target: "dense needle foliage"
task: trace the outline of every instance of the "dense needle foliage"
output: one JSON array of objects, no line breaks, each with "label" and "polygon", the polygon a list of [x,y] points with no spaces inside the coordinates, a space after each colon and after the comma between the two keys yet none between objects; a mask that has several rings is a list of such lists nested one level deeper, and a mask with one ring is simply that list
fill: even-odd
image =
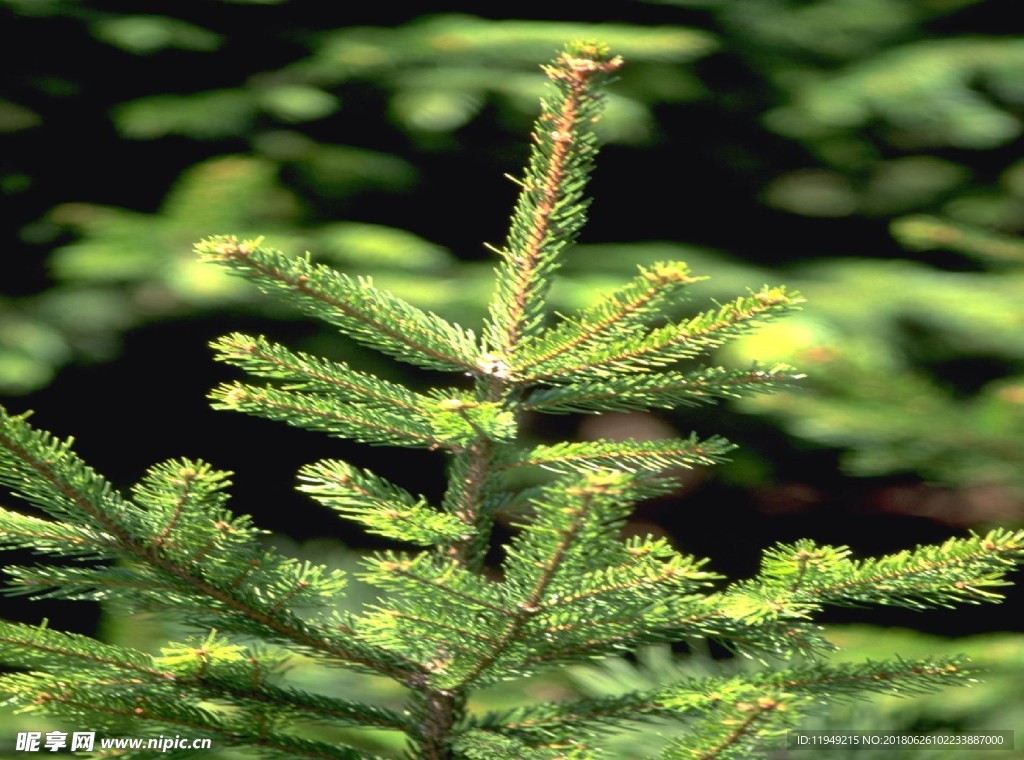
[{"label": "dense needle foliage", "polygon": [[[602,110],[604,85],[623,63],[600,43],[572,43],[544,70],[550,82],[506,241],[499,247],[494,294],[482,331],[472,331],[407,302],[364,279],[230,235],[204,240],[197,251],[369,348],[421,368],[451,373],[453,382],[424,393],[337,361],[298,352],[259,336],[232,334],[213,342],[216,357],[270,383],[233,382],[212,391],[214,405],[369,444],[428,449],[446,462],[449,486],[439,505],[343,460],[320,460],[301,469],[299,490],[367,530],[421,548],[375,552],[366,557],[362,579],[381,592],[377,603],[352,611],[345,603],[345,574],[267,549],[250,520],[226,509],[228,475],[201,461],[174,460],[157,465],[128,493],[121,493],[59,441],[6,411],[0,419],[0,479],[46,517],[0,512],[3,544],[84,562],[9,568],[12,591],[33,596],[101,600],[130,611],[157,611],[198,630],[194,639],[166,644],[159,655],[33,626],[2,623],[0,649],[6,662],[27,671],[0,680],[11,705],[133,735],[184,733],[275,757],[372,758],[389,756],[353,744],[309,739],[302,726],[315,723],[404,733],[411,759],[601,757],[604,730],[655,717],[686,722],[687,732],[663,747],[663,758],[734,758],[763,751],[821,702],[864,693],[914,694],[970,679],[967,663],[944,657],[834,665],[820,657],[832,647],[812,619],[826,605],[886,604],[919,608],[997,600],[1006,573],[1023,556],[1024,533],[994,531],[868,560],[853,560],[848,549],[801,541],[768,549],[756,577],[731,583],[658,536],[621,538],[620,530],[637,501],[671,491],[673,472],[718,463],[732,447],[720,437],[532,444],[519,432],[525,415],[669,408],[761,393],[797,377],[789,366],[716,367],[694,363],[704,354],[796,309],[802,299],[781,286],[765,286],[686,318],[675,309],[698,278],[682,261],[642,266],[634,278],[578,313],[554,319],[545,299],[555,273],[586,219],[585,187],[598,149],[593,127]],[[763,668],[732,677],[686,678],[655,688],[593,698],[537,702],[506,711],[475,710],[472,695],[499,682],[545,674],[573,663],[620,656],[644,644],[712,639],[765,660]],[[289,683],[281,667],[294,657],[390,679],[406,690],[402,708],[312,692]],[[499,515],[517,528],[496,568],[486,563]]]}]

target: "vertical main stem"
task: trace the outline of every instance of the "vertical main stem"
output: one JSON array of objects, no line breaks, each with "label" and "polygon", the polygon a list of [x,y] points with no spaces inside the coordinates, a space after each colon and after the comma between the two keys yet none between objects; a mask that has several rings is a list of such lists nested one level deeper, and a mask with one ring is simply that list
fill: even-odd
[{"label": "vertical main stem", "polygon": [[452,756],[451,737],[452,729],[463,710],[465,699],[464,695],[457,695],[436,691],[430,691],[425,694],[425,719],[421,726],[420,757],[424,760],[451,760]]},{"label": "vertical main stem", "polygon": [[[575,196],[565,187],[574,170],[583,176],[586,170],[579,162],[582,136],[588,125],[581,125],[595,77],[612,73],[622,64],[619,58],[608,58],[601,46],[578,42],[543,69],[562,95],[559,105],[551,110],[547,105],[532,137],[538,142],[516,211],[501,269],[489,340],[491,353],[481,357],[476,383],[476,401],[503,404],[510,412],[518,409],[515,380],[505,361],[536,326],[532,311],[542,299],[559,246],[571,240],[581,224],[582,207],[573,206]],[[445,508],[466,524],[466,537],[446,546],[447,557],[469,571],[481,571],[489,547],[494,518],[492,504],[487,504],[495,456],[500,446],[481,433],[452,463]],[[468,688],[445,690],[433,688],[426,679],[420,692],[422,717],[418,751],[424,760],[452,760],[453,733],[463,714]],[[492,665],[499,653],[493,652],[471,669],[475,676]],[[507,632],[509,642],[518,633],[521,621]]]},{"label": "vertical main stem", "polygon": [[[490,477],[496,444],[481,436],[456,457],[463,458],[463,463],[453,462],[452,472],[465,472],[461,483],[450,483],[449,489],[459,488],[456,502],[449,508],[466,524],[468,538],[447,546],[447,555],[462,566],[474,570],[482,568],[489,544],[493,515],[484,508],[487,481]],[[454,692],[427,688],[422,693],[424,718],[421,724],[420,755],[424,760],[452,760],[451,740],[452,730],[462,716],[467,696],[464,689]],[[492,375],[477,379],[476,395],[481,402],[496,402],[506,396],[510,385],[508,380]]]}]

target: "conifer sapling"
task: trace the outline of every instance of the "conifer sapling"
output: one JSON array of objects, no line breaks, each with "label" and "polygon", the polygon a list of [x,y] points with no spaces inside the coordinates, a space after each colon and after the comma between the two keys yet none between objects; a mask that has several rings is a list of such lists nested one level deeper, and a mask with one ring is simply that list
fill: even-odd
[{"label": "conifer sapling", "polygon": [[[799,306],[799,296],[769,285],[680,321],[665,317],[698,278],[681,262],[656,262],[588,308],[556,320],[547,311],[546,296],[560,262],[583,226],[604,85],[622,63],[599,43],[572,43],[544,71],[550,81],[506,241],[497,249],[496,289],[480,334],[413,306],[372,283],[252,242],[219,236],[199,243],[199,253],[372,349],[411,365],[452,373],[452,384],[423,393],[340,362],[291,350],[265,338],[232,333],[212,343],[217,358],[269,383],[231,383],[212,391],[214,405],[369,444],[429,449],[445,460],[449,485],[439,505],[339,459],[314,462],[299,472],[299,489],[343,518],[410,548],[374,552],[366,558],[363,579],[381,591],[376,604],[352,611],[344,604],[345,574],[282,555],[259,542],[260,530],[226,508],[228,475],[201,461],[173,460],[155,466],[125,494],[80,460],[69,446],[5,411],[0,418],[0,479],[45,516],[0,512],[3,545],[75,560],[66,564],[8,567],[12,594],[101,601],[128,611],[157,611],[196,630],[196,637],[149,653],[35,626],[0,623],[0,653],[21,672],[0,679],[8,705],[130,735],[187,734],[268,757],[353,759],[397,757],[339,731],[337,742],[310,738],[302,728],[315,725],[400,732],[409,758],[601,758],[604,732],[657,717],[685,722],[687,733],[663,747],[663,758],[752,757],[820,701],[875,691],[908,695],[969,679],[964,662],[936,659],[833,665],[821,656],[831,646],[811,619],[825,605],[887,604],[915,607],[994,601],[1007,571],[1021,559],[1024,534],[996,531],[859,562],[843,547],[819,546],[807,539],[768,550],[757,577],[730,584],[663,538],[618,535],[636,501],[670,491],[672,470],[718,463],[732,447],[721,437],[530,444],[518,433],[524,414],[666,409],[767,391],[795,375],[783,365],[737,369],[693,364],[691,360]],[[474,709],[468,699],[481,688],[595,659],[616,657],[644,644],[703,638],[786,663],[741,676],[698,678],[608,697],[532,703],[502,713]],[[289,683],[279,666],[296,655],[400,683],[406,696],[402,706],[314,693]],[[505,512],[517,527],[498,567],[483,572],[497,514]],[[517,489],[516,473],[550,471]]]}]

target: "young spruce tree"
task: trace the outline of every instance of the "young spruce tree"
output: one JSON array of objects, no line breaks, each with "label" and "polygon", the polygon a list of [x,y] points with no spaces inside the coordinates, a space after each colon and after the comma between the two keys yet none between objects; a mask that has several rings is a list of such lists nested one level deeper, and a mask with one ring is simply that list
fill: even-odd
[{"label": "young spruce tree", "polygon": [[[544,301],[556,268],[584,223],[584,188],[597,151],[593,125],[602,107],[601,86],[622,63],[600,44],[574,43],[543,69],[551,81],[506,243],[500,248],[495,295],[480,335],[323,266],[228,236],[205,240],[198,252],[372,348],[419,367],[452,372],[453,384],[423,394],[341,363],[289,350],[264,338],[232,334],[213,343],[218,359],[270,380],[269,385],[229,384],[212,392],[215,405],[370,444],[426,448],[447,461],[448,487],[441,504],[433,504],[370,472],[330,459],[303,467],[298,489],[365,529],[418,548],[374,553],[365,560],[365,580],[381,590],[378,603],[355,613],[343,612],[344,574],[268,551],[250,521],[226,510],[228,475],[201,461],[173,460],[157,465],[128,493],[121,493],[77,457],[69,445],[29,426],[24,415],[0,416],[0,478],[47,517],[0,513],[3,544],[76,560],[81,563],[7,568],[14,594],[105,601],[129,610],[159,611],[198,630],[197,638],[167,645],[159,655],[34,626],[0,623],[0,653],[21,671],[0,681],[9,704],[101,731],[201,737],[269,757],[357,760],[380,756],[355,747],[310,740],[295,727],[311,722],[403,732],[409,759],[601,757],[602,731],[657,716],[687,722],[688,732],[665,747],[662,758],[753,757],[817,703],[857,693],[910,694],[968,680],[964,663],[939,659],[830,665],[817,655],[830,647],[811,619],[825,605],[889,604],[916,607],[996,600],[1005,574],[1022,556],[1024,533],[997,531],[864,561],[851,560],[848,549],[802,541],[768,550],[757,577],[729,584],[662,538],[619,538],[620,529],[636,501],[671,489],[671,471],[718,462],[731,448],[723,438],[576,442],[528,446],[516,434],[524,414],[661,409],[766,391],[794,375],[783,365],[739,370],[682,363],[795,308],[800,298],[780,287],[766,287],[680,322],[663,316],[696,279],[682,262],[655,263],[589,308],[551,323]],[[539,703],[483,714],[467,707],[467,698],[482,687],[628,651],[642,644],[707,638],[788,664],[734,677],[699,678],[604,698]],[[279,665],[293,654],[397,681],[408,691],[404,710],[304,691],[282,680]],[[511,513],[518,531],[503,549],[499,580],[483,571],[496,514]],[[511,491],[510,473],[540,467],[554,473],[539,485]]]}]

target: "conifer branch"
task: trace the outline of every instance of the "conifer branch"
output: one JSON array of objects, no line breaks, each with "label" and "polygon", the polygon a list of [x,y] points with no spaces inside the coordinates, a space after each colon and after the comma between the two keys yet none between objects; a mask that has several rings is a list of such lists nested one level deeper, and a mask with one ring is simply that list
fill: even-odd
[{"label": "conifer branch", "polygon": [[116,542],[104,534],[78,526],[43,519],[0,508],[0,545],[6,548],[21,548],[30,549],[39,554],[45,553],[84,559],[107,558],[117,547]]},{"label": "conifer branch", "polygon": [[598,735],[625,722],[642,722],[655,717],[683,721],[699,715],[717,712],[730,703],[754,703],[771,695],[788,694],[811,698],[818,695],[856,697],[867,691],[897,696],[910,696],[934,692],[949,685],[968,681],[973,674],[958,658],[926,658],[918,660],[826,664],[725,678],[720,677],[694,678],[645,690],[637,690],[603,697],[561,701],[482,715],[470,721],[474,727],[519,738],[530,745],[539,745],[568,728],[578,736]]},{"label": "conifer branch", "polygon": [[430,401],[400,385],[355,370],[343,363],[329,361],[300,352],[292,352],[283,346],[269,341],[262,337],[252,337],[236,333],[218,339],[210,345],[216,352],[215,359],[237,366],[254,375],[286,381],[285,390],[332,394],[339,399],[376,407],[401,409],[404,413],[417,415]]},{"label": "conifer branch", "polygon": [[1004,575],[1024,557],[1024,531],[994,530],[984,536],[973,534],[967,538],[952,538],[937,546],[923,546],[874,559],[855,561],[849,559],[850,551],[845,547],[819,547],[807,539],[790,546],[780,546],[766,552],[761,573],[753,583],[736,585],[734,592],[740,597],[774,599],[779,608],[797,609],[810,604],[812,608],[826,604],[852,605],[871,603],[909,607],[919,609],[938,606],[950,607],[958,603],[995,602],[1003,597],[990,589],[1010,585]]},{"label": "conifer branch", "polygon": [[347,438],[374,445],[386,445],[418,447],[431,449],[451,445],[433,435],[428,421],[374,408],[351,404],[340,407],[330,400],[316,394],[292,392],[270,387],[260,387],[236,382],[222,385],[210,392],[214,408],[238,411],[269,419],[282,421],[293,426],[326,433],[336,437]]},{"label": "conifer branch", "polygon": [[522,406],[524,410],[558,414],[579,412],[594,413],[617,411],[646,410],[654,408],[668,409],[711,403],[723,398],[740,398],[755,394],[770,392],[803,376],[794,372],[788,365],[777,364],[764,369],[757,367],[741,370],[712,367],[690,372],[670,372],[609,378],[582,382],[536,391],[525,399]]},{"label": "conifer branch", "polygon": [[485,334],[490,350],[506,356],[514,355],[523,338],[533,334],[541,323],[544,298],[560,253],[576,236],[584,223],[586,202],[582,193],[596,153],[596,140],[591,126],[601,112],[602,100],[597,85],[621,66],[622,59],[611,56],[604,46],[591,43],[570,44],[553,64],[542,68],[553,85],[557,100],[543,102],[543,110],[533,133],[533,146],[526,176],[519,182],[521,191],[512,220],[509,236],[501,252],[503,260],[498,272],[498,289],[491,307],[490,320]]},{"label": "conifer branch", "polygon": [[728,760],[741,758],[764,747],[767,740],[779,737],[796,723],[793,707],[808,707],[796,704],[782,694],[765,694],[752,701],[738,701],[724,707],[720,714],[706,718],[695,726],[696,730],[686,739],[674,741],[662,754],[663,760]]},{"label": "conifer branch", "polygon": [[540,572],[533,573],[534,579],[524,599],[517,604],[517,608],[506,625],[498,640],[491,646],[489,651],[460,678],[460,686],[471,683],[495,664],[516,639],[529,621],[542,610],[541,602],[556,573],[564,569],[563,561],[570,547],[577,539],[597,496],[604,492],[606,485],[595,480],[589,484],[578,486],[577,491],[567,494],[573,497],[576,504],[571,520],[564,525],[551,550],[542,561],[534,563]]},{"label": "conifer branch", "polygon": [[[168,555],[163,547],[148,540],[144,514],[128,502],[72,453],[69,441],[61,443],[48,434],[35,431],[20,417],[12,417],[0,408],[0,481],[14,487],[43,510],[59,517],[99,528],[104,536],[103,542],[114,547],[108,556],[127,560],[151,571],[139,571],[144,579],[154,571],[166,579],[152,588],[157,602],[174,601],[164,596],[167,591],[190,594],[213,603],[223,627],[243,622],[273,638],[290,642],[316,654],[326,655],[380,672],[403,677],[417,669],[413,663],[399,665],[391,657],[354,642],[342,643],[335,638],[326,636],[284,611],[268,612],[238,590],[210,582],[199,569]],[[88,587],[102,580],[104,574],[113,579],[131,574],[130,570],[107,568],[99,570],[65,568],[49,573],[38,569],[22,578],[30,593],[40,594],[40,585],[68,583],[73,589],[80,574]],[[105,547],[95,544],[91,548],[97,551]]]},{"label": "conifer branch", "polygon": [[766,287],[759,291],[683,322],[667,325],[636,336],[630,336],[591,348],[584,346],[578,351],[568,351],[555,361],[539,363],[521,377],[523,382],[564,382],[568,380],[615,376],[631,372],[646,372],[681,360],[695,357],[798,307],[803,298],[788,292],[783,287]]},{"label": "conifer branch", "polygon": [[234,272],[251,278],[265,292],[291,294],[291,299],[307,312],[335,325],[352,338],[403,361],[429,368],[453,371],[475,370],[478,352],[473,334],[431,313],[425,312],[385,291],[375,288],[368,278],[353,279],[325,266],[313,264],[308,257],[289,257],[278,251],[262,247],[259,241],[240,241],[232,236],[212,237],[198,244],[196,250],[206,260],[222,264]]},{"label": "conifer branch", "polygon": [[433,601],[440,607],[453,607],[465,609],[472,613],[485,612],[489,615],[511,617],[512,613],[501,590],[478,574],[466,569],[459,561],[423,553],[411,556],[386,552],[370,556],[366,561],[368,571],[365,578],[382,588],[400,592],[405,596],[421,602]]},{"label": "conifer branch", "polygon": [[173,680],[173,673],[155,667],[150,657],[138,651],[123,647],[95,642],[87,637],[50,630],[44,626],[33,626],[0,621],[0,656],[6,664],[26,667],[41,668],[58,664],[62,667],[84,668],[99,671],[127,672],[156,680]]},{"label": "conifer branch", "polygon": [[[259,705],[290,713],[297,717],[343,722],[356,727],[373,726],[407,731],[409,722],[393,711],[350,701],[313,695],[264,683],[254,683],[249,673],[220,672],[225,668],[193,674],[178,668],[163,667],[151,656],[129,648],[97,643],[87,637],[50,630],[44,627],[0,622],[0,661],[25,667],[53,669],[58,664],[65,676],[71,673],[100,685],[116,683],[110,678],[119,677],[124,688],[138,691],[145,685],[175,689],[179,694],[190,693],[196,702],[212,699],[226,700],[239,705]],[[250,655],[245,665],[255,667],[259,660]]]},{"label": "conifer branch", "polygon": [[605,297],[576,317],[569,318],[541,335],[524,348],[514,364],[513,371],[520,375],[534,366],[548,362],[559,356],[584,346],[626,337],[643,327],[646,321],[662,316],[664,306],[674,298],[685,286],[706,278],[691,276],[687,265],[682,262],[660,262],[648,267],[640,267],[640,275],[621,289]]},{"label": "conifer branch", "polygon": [[208,675],[185,683],[193,688],[199,698],[224,701],[243,708],[271,710],[275,717],[287,716],[297,720],[315,720],[332,726],[358,728],[377,728],[407,732],[413,729],[408,718],[394,711],[365,703],[311,694],[291,688],[283,688],[265,684],[257,686],[241,685],[217,675]]},{"label": "conifer branch", "polygon": [[17,674],[0,677],[0,691],[15,695],[16,702],[97,727],[115,731],[131,720],[140,734],[167,733],[186,733],[195,738],[210,738],[221,744],[255,747],[282,758],[300,757],[327,760],[384,760],[378,756],[349,746],[303,739],[283,733],[261,730],[257,724],[243,718],[232,720],[210,710],[196,707],[177,698],[172,688],[138,690],[139,684],[129,680],[95,681],[37,674]]},{"label": "conifer branch", "polygon": [[[545,613],[584,602],[589,604],[600,597],[598,605],[606,609],[622,609],[630,607],[630,603],[649,606],[658,593],[680,597],[707,585],[722,576],[702,570],[705,561],[679,554],[663,539],[642,538],[636,537],[624,544],[628,559],[619,564],[590,571],[581,576],[579,586],[581,590],[560,595],[544,602]],[[580,614],[580,619],[592,619],[595,610]],[[639,597],[636,592],[643,588],[649,596]]]},{"label": "conifer branch", "polygon": [[[629,501],[648,486],[625,474],[612,472],[596,472],[558,482],[543,491],[535,503],[535,515],[507,549],[506,577],[513,613],[506,621],[499,621],[498,641],[460,672],[453,668],[451,687],[460,688],[479,679],[508,654],[508,667],[518,660],[521,668],[524,652],[554,650],[561,651],[575,643],[573,639],[562,636],[564,619],[558,618],[558,601],[578,588],[579,579],[588,569],[612,556],[628,556],[628,550],[620,551],[614,535],[625,516]],[[680,565],[666,564],[659,572],[669,571],[666,577],[685,574]],[[580,623],[585,616],[573,619]],[[595,626],[609,623],[601,620]],[[621,625],[620,619],[611,624]],[[510,653],[513,648],[520,654]]]},{"label": "conifer branch", "polygon": [[668,643],[696,639],[712,639],[737,652],[771,655],[786,658],[794,655],[827,652],[834,648],[822,635],[817,626],[790,620],[752,621],[744,619],[725,609],[715,594],[685,600],[679,609],[670,609],[659,619],[647,625],[642,632],[636,630],[634,614],[607,618],[597,626],[590,620],[576,620],[538,629],[538,635],[563,635],[567,640],[559,647],[529,653],[520,666],[534,671],[561,662],[595,658],[628,647],[644,644]]},{"label": "conifer branch", "polygon": [[429,507],[423,497],[416,498],[403,489],[367,471],[360,471],[341,461],[322,461],[302,468],[299,474],[300,485],[298,489],[343,516],[363,523],[368,531],[399,540],[429,546],[466,539],[466,526],[454,516]]},{"label": "conifer branch", "polygon": [[539,446],[504,464],[505,469],[529,466],[538,466],[558,473],[577,472],[613,468],[629,472],[662,472],[671,468],[690,468],[697,465],[709,465],[719,462],[734,446],[720,437],[714,437],[701,441],[694,435],[687,439],[672,439],[649,441],[601,441],[575,442]]}]

